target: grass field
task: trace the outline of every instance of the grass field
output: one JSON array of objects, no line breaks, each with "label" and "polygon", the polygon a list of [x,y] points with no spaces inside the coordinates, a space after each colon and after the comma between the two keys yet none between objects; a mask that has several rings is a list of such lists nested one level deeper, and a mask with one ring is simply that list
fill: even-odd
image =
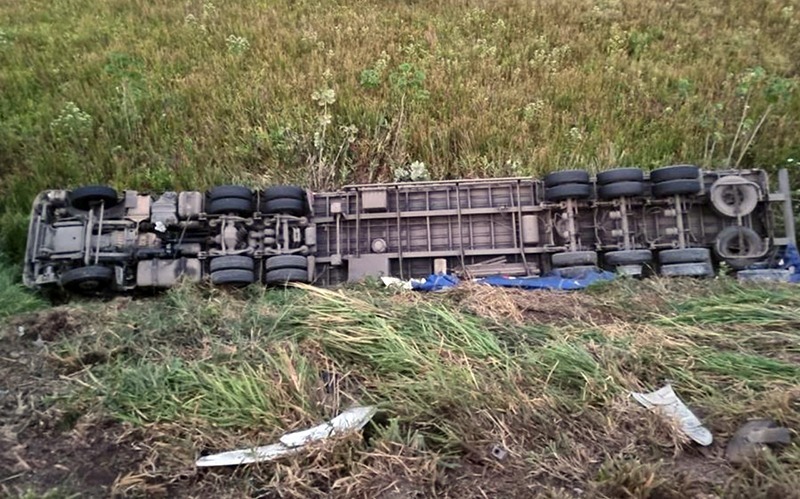
[{"label": "grass field", "polygon": [[[395,292],[367,284],[336,291],[311,288],[266,291],[255,288],[236,293],[187,286],[174,289],[158,299],[78,303],[12,319],[0,340],[0,374],[17,397],[5,401],[0,466],[11,478],[0,486],[9,495],[50,492],[53,497],[108,494],[208,497],[535,497],[795,497],[800,483],[800,445],[796,442],[741,466],[731,466],[722,455],[733,431],[748,418],[767,417],[796,430],[800,424],[800,296],[793,287],[745,288],[726,278],[712,281],[621,281],[576,294],[512,291],[470,286],[442,295]],[[270,465],[204,472],[192,466],[198,454],[269,443],[288,430],[310,426],[355,403],[379,405],[380,413],[363,434]],[[706,449],[690,443],[673,425],[636,405],[627,392],[654,389],[669,381],[714,434],[715,443]],[[507,458],[496,460],[489,451],[495,444],[507,450]],[[101,472],[93,471],[96,462],[107,463]]]},{"label": "grass field", "polygon": [[27,211],[34,195],[43,188],[68,187],[90,182],[108,182],[120,188],[195,189],[230,180],[261,184],[288,180],[319,188],[350,181],[380,181],[406,172],[415,161],[426,165],[418,172],[435,178],[535,174],[563,167],[607,168],[616,164],[649,167],[687,161],[706,166],[790,166],[800,158],[800,98],[797,94],[800,10],[798,1],[734,0],[722,4],[714,1],[599,0],[582,2],[544,1],[441,1],[437,2],[264,0],[211,1],[79,0],[0,1],[0,249],[16,260],[20,257]]},{"label": "grass field", "polygon": [[[620,281],[577,294],[511,292],[470,286],[441,296],[393,292],[367,284],[330,292],[308,288],[274,291],[252,288],[236,292],[186,286],[152,298],[78,302],[55,308],[17,283],[31,200],[42,189],[106,182],[120,189],[201,189],[227,181],[261,185],[289,181],[315,188],[395,179],[535,175],[570,166],[595,171],[618,165],[655,166],[686,162],[708,167],[787,167],[800,194],[800,0],[645,0],[539,1],[233,0],[224,2],[145,0],[0,0],[0,496],[21,497],[179,496],[186,497],[634,497],[638,498],[797,497],[800,489],[800,295],[792,287],[742,287],[726,277],[708,281]],[[354,402],[377,404],[381,411],[364,433],[273,465],[205,472],[192,466],[199,454],[270,442],[287,430],[303,428],[334,415]],[[714,434],[715,443],[706,450],[688,442],[671,424],[635,405],[627,393],[658,388],[669,381]],[[725,445],[741,422],[766,416],[793,430],[793,443],[739,467],[723,459]],[[509,453],[502,461],[490,455],[495,444]]]}]

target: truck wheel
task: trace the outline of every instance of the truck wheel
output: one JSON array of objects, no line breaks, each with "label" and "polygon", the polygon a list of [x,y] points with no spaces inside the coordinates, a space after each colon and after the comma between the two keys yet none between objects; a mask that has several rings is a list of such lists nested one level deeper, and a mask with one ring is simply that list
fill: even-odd
[{"label": "truck wheel", "polygon": [[667,277],[710,277],[714,275],[714,271],[710,262],[705,262],[701,263],[692,263],[670,264],[661,266],[661,275]]},{"label": "truck wheel", "polygon": [[94,204],[105,203],[106,207],[115,206],[119,200],[116,190],[108,186],[94,185],[90,185],[77,188],[69,193],[70,204],[75,208],[81,210],[88,211]]},{"label": "truck wheel", "polygon": [[759,192],[756,186],[745,179],[739,176],[734,175],[721,178],[711,185],[709,197],[713,207],[722,215],[730,217],[745,216],[753,212],[758,204],[759,196]]},{"label": "truck wheel", "polygon": [[553,187],[568,184],[590,184],[590,177],[587,171],[583,170],[566,170],[552,173],[547,175],[544,180],[545,187]]},{"label": "truck wheel", "polygon": [[68,290],[87,293],[99,291],[109,286],[114,278],[114,270],[109,267],[94,265],[72,269],[62,274],[60,280],[62,286]]},{"label": "truck wheel", "polygon": [[207,210],[208,214],[221,215],[232,213],[246,217],[253,214],[253,204],[252,199],[247,199],[236,197],[227,197],[225,198],[211,199],[208,204]]},{"label": "truck wheel", "polygon": [[604,254],[604,259],[607,264],[613,266],[636,265],[640,265],[651,262],[653,257],[651,250],[642,249],[638,250],[631,250],[611,251]]},{"label": "truck wheel", "polygon": [[219,270],[211,273],[211,282],[215,285],[223,285],[244,286],[255,282],[255,276],[253,270],[233,269],[227,269],[225,270]]},{"label": "truck wheel", "polygon": [[307,283],[309,279],[307,270],[303,270],[296,268],[284,268],[267,272],[266,277],[266,284],[282,284],[284,285],[290,282],[302,282]]},{"label": "truck wheel", "polygon": [[232,185],[225,185],[213,187],[209,190],[209,199],[212,200],[228,198],[239,198],[253,201],[253,193],[250,188],[244,186]]},{"label": "truck wheel", "polygon": [[285,186],[274,186],[264,189],[261,199],[260,212],[268,214],[286,214],[296,216],[304,216],[307,212],[307,196],[305,190],[298,186],[287,185]]},{"label": "truck wheel", "polygon": [[654,197],[665,197],[675,195],[682,195],[695,194],[700,192],[702,186],[697,179],[679,179],[675,180],[664,181],[653,185],[652,190]]},{"label": "truck wheel", "polygon": [[650,174],[650,178],[651,182],[658,183],[675,180],[695,180],[699,179],[700,171],[699,167],[692,165],[674,165],[655,169]]},{"label": "truck wheel", "polygon": [[305,213],[305,202],[301,200],[289,198],[279,198],[261,203],[261,212],[267,214],[283,214],[295,216],[303,216]]},{"label": "truck wheel", "polygon": [[589,184],[570,183],[547,188],[545,191],[545,201],[558,202],[571,198],[576,199],[584,199],[589,197],[591,193],[591,187]]},{"label": "truck wheel", "polygon": [[643,171],[639,168],[628,167],[630,168],[618,168],[600,172],[596,175],[597,183],[600,185],[604,185],[622,182],[643,182],[644,176]]},{"label": "truck wheel", "polygon": [[209,268],[211,273],[223,270],[229,270],[233,269],[253,271],[255,268],[255,263],[253,258],[249,256],[233,255],[228,256],[223,256],[214,258],[211,260]]},{"label": "truck wheel", "polygon": [[307,270],[308,266],[308,261],[307,257],[298,255],[280,255],[271,257],[266,260],[266,271],[268,272],[281,269],[296,269]]},{"label": "truck wheel", "polygon": [[605,185],[598,186],[598,196],[602,199],[612,199],[622,197],[636,197],[641,196],[644,192],[644,183],[640,181],[622,181],[613,183]]},{"label": "truck wheel", "polygon": [[710,262],[711,260],[710,250],[703,248],[688,248],[684,249],[663,250],[659,254],[659,262],[664,265],[668,264],[691,263],[699,263]]},{"label": "truck wheel", "polygon": [[566,252],[554,254],[552,256],[552,263],[553,267],[561,267],[559,268],[577,266],[596,266],[598,260],[596,251],[577,251],[575,252]]}]

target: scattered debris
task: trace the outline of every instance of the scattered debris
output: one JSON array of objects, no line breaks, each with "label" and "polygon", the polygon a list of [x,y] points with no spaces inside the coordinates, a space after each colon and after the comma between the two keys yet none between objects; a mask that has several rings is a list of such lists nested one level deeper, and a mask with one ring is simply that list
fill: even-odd
[{"label": "scattered debris", "polygon": [[281,437],[279,443],[253,448],[230,451],[202,457],[195,462],[197,467],[230,466],[270,461],[300,452],[309,444],[323,440],[333,436],[340,436],[357,431],[365,426],[372,418],[378,409],[373,406],[364,406],[362,407],[354,407],[343,412],[331,420],[309,429],[285,434]]},{"label": "scattered debris", "polygon": [[766,450],[769,444],[789,444],[791,437],[788,428],[780,427],[774,420],[764,419],[749,420],[737,430],[726,447],[725,456],[727,460],[733,463],[742,463]]},{"label": "scattered debris", "polygon": [[491,449],[491,453],[494,458],[501,461],[505,459],[508,454],[508,450],[500,444],[494,444]]},{"label": "scattered debris", "polygon": [[643,393],[631,392],[631,394],[640,404],[649,409],[657,411],[668,417],[675,419],[679,422],[680,427],[687,436],[700,445],[707,446],[711,444],[713,440],[712,435],[709,430],[704,427],[701,422],[681,400],[680,400],[670,384],[667,385],[656,391],[648,393]]}]

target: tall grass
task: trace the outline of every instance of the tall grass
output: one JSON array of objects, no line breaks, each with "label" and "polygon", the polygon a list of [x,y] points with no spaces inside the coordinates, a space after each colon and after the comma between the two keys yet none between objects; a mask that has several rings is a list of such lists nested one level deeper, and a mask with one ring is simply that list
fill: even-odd
[{"label": "tall grass", "polygon": [[34,310],[44,306],[44,301],[22,286],[19,280],[19,269],[13,265],[0,252],[0,320],[13,315]]},{"label": "tall grass", "polygon": [[3,247],[15,260],[21,256],[20,231],[33,196],[41,189],[104,181],[121,188],[201,188],[224,181],[259,183],[291,181],[322,186],[344,182],[384,180],[416,160],[424,163],[431,177],[537,174],[560,167],[604,168],[618,163],[650,167],[684,160],[712,166],[736,162],[771,167],[799,157],[800,100],[794,91],[800,8],[790,3],[738,0],[724,4],[701,0],[679,7],[654,0],[602,0],[582,3],[497,1],[392,2],[238,1],[149,2],[140,0],[110,2],[33,0],[0,4],[0,229]]}]

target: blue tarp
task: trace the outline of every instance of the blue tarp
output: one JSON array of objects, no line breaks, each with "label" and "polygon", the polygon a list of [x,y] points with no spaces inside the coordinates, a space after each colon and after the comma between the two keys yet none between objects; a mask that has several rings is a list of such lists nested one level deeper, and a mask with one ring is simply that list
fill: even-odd
[{"label": "blue tarp", "polygon": [[[509,287],[528,289],[575,290],[582,289],[596,282],[612,280],[616,277],[615,273],[598,270],[588,270],[579,275],[570,277],[562,276],[557,269],[542,277],[533,277],[517,278],[501,276],[493,276],[480,279],[476,282],[494,286]],[[452,275],[441,275],[431,274],[422,282],[412,282],[412,289],[424,291],[436,291],[455,286],[459,282],[458,278]]]},{"label": "blue tarp", "polygon": [[791,243],[786,249],[783,256],[784,269],[789,269],[793,267],[794,271],[789,280],[789,282],[796,283],[800,283],[800,254],[797,247]]}]

